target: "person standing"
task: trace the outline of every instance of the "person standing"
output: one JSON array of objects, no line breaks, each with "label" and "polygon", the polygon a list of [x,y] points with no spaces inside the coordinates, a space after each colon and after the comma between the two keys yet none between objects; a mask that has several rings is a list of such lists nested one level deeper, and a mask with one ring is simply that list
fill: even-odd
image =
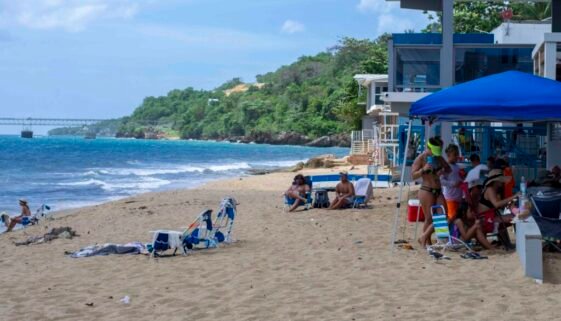
[{"label": "person standing", "polygon": [[427,231],[432,229],[432,218],[430,214],[433,206],[438,204],[446,207],[446,203],[442,193],[442,186],[440,180],[440,176],[450,173],[451,169],[447,162],[442,157],[442,151],[443,141],[438,137],[433,137],[428,139],[425,151],[416,158],[412,166],[412,179],[415,180],[422,178],[422,184],[418,193],[420,204],[426,217],[423,227],[423,236],[419,241],[423,247],[430,243],[430,237],[431,233]]},{"label": "person standing", "polygon": [[462,201],[463,195],[461,187],[463,180],[460,174],[460,169],[457,163],[459,152],[458,145],[450,144],[445,151],[451,172],[440,177],[440,181],[443,188],[443,193],[446,203],[448,220],[451,221],[455,218],[457,210]]}]

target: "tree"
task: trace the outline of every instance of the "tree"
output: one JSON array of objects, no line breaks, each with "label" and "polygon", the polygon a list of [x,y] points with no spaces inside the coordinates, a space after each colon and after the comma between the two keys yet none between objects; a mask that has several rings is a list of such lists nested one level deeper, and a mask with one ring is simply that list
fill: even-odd
[{"label": "tree", "polygon": [[[532,2],[524,3],[514,3],[510,6],[492,1],[473,1],[469,2],[454,2],[454,26],[455,32],[464,33],[476,33],[489,32],[501,24],[503,21],[501,14],[504,10],[510,7],[513,11],[512,21],[524,21],[528,20],[533,21],[541,21],[551,16],[551,7],[550,3],[536,3]],[[422,32],[441,32],[442,13],[438,12],[437,14],[425,12],[428,16],[430,23]]]}]

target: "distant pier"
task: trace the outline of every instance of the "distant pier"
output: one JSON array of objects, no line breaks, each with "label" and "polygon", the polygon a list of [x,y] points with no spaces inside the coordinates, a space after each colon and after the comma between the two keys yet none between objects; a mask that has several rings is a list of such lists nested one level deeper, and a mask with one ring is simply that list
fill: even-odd
[{"label": "distant pier", "polygon": [[[76,127],[85,127],[93,125],[106,120],[104,119],[87,119],[43,118],[4,118],[0,117],[0,125],[15,126],[20,126],[23,128],[21,132],[21,137],[29,139],[34,137],[32,127],[35,126],[45,126]],[[96,133],[92,132],[88,132],[84,138],[89,139],[96,139]]]}]

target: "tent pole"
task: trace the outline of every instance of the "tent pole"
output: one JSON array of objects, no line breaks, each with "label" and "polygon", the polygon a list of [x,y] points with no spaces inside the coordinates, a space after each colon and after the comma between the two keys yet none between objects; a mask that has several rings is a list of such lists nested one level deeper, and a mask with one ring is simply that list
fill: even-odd
[{"label": "tent pole", "polygon": [[392,233],[391,244],[390,244],[392,253],[394,251],[397,232],[398,227],[399,223],[400,209],[402,200],[402,196],[404,184],[404,179],[405,171],[407,160],[407,155],[408,151],[413,119],[410,117],[406,141],[406,145],[404,151],[402,167],[401,173],[399,193],[398,197],[398,201],[396,205],[395,214]]}]

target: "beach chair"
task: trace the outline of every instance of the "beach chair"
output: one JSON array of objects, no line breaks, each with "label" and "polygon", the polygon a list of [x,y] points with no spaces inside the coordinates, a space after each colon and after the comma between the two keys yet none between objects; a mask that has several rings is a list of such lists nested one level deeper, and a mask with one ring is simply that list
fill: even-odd
[{"label": "beach chair", "polygon": [[210,238],[213,224],[212,219],[212,210],[207,209],[200,213],[194,222],[183,232],[170,230],[163,230],[151,231],[153,234],[153,238],[152,242],[148,248],[149,251],[151,251],[152,257],[160,256],[165,252],[169,250],[173,250],[173,255],[175,255],[179,249],[182,254],[187,254],[189,250],[199,247],[207,248],[212,247],[216,247],[217,242]]},{"label": "beach chair", "polygon": [[559,220],[561,217],[561,194],[557,193],[555,195],[539,197],[537,196],[530,196],[530,200],[533,206],[532,207],[533,214],[537,214],[538,216],[553,219]]},{"label": "beach chair", "polygon": [[[304,206],[306,210],[310,209],[312,205],[313,202],[312,197],[312,189],[313,185],[312,178],[311,176],[304,176],[305,182],[309,187],[309,192],[306,193],[306,202],[305,204],[301,204],[298,206]],[[296,200],[285,195],[283,197],[284,201],[283,212],[287,212],[289,208],[293,205]]]},{"label": "beach chair", "polygon": [[543,246],[543,250],[556,251],[561,252],[561,219],[554,219],[537,215],[533,216],[535,221],[539,228],[540,232],[542,236]]},{"label": "beach chair", "polygon": [[153,238],[152,243],[147,246],[148,251],[151,252],[151,257],[156,257],[161,256],[165,252],[169,250],[173,250],[173,255],[175,255],[178,249],[184,254],[186,253],[183,246],[182,239],[183,232],[167,230],[159,230],[150,232],[153,233]]},{"label": "beach chair", "polygon": [[219,210],[213,225],[214,225],[210,237],[216,240],[217,243],[232,243],[232,231],[235,219],[237,215],[237,208],[238,202],[232,197],[226,197],[221,201]]},{"label": "beach chair", "polygon": [[362,178],[355,182],[354,186],[355,190],[355,194],[354,201],[352,205],[353,208],[365,207],[366,209],[368,201],[372,198],[373,194],[372,180],[368,178]]},{"label": "beach chair", "polygon": [[[286,212],[288,211],[290,207],[294,204],[296,200],[285,195],[284,196],[284,204],[283,211]],[[301,204],[298,206],[304,206],[306,211],[307,210],[311,207],[313,201],[312,198],[312,194],[311,192],[307,192],[306,195],[306,202],[305,204]]]},{"label": "beach chair", "polygon": [[195,248],[217,248],[218,243],[214,237],[214,231],[212,217],[212,210],[206,209],[196,218],[194,222],[190,224],[188,228],[183,232],[182,238],[183,248],[185,253]]},{"label": "beach chair", "polygon": [[460,248],[465,247],[468,251],[472,252],[471,247],[464,242],[458,238],[453,236],[450,232],[449,224],[447,218],[446,209],[441,205],[436,205],[431,207],[431,212],[433,223],[434,230],[436,235],[437,242],[433,245],[426,247],[429,253],[435,252],[439,249],[441,249],[443,254],[447,249],[456,250]]}]

